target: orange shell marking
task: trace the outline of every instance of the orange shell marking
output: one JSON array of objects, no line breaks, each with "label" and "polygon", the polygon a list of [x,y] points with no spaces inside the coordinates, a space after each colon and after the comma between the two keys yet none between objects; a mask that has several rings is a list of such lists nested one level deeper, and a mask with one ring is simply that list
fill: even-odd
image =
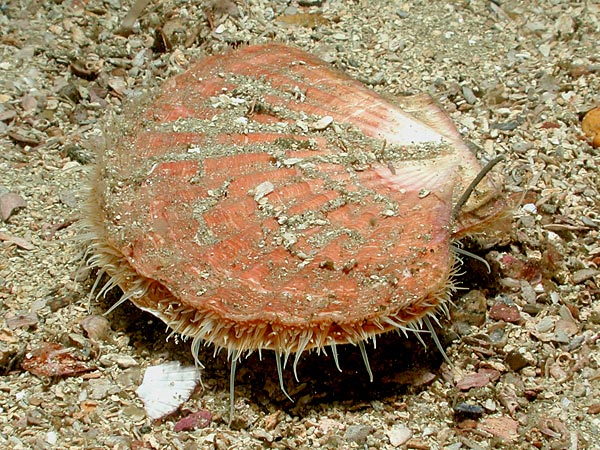
[{"label": "orange shell marking", "polygon": [[93,233],[93,264],[103,268],[112,278],[108,286],[120,285],[126,298],[164,320],[176,332],[194,338],[194,350],[204,341],[227,349],[237,359],[242,351],[273,349],[281,355],[334,344],[357,343],[389,330],[419,327],[422,318],[435,313],[447,300],[454,260],[450,242],[483,225],[498,209],[499,190],[488,175],[456,218],[452,217],[453,204],[481,168],[445,114],[423,95],[390,102],[309,54],[279,44],[247,47],[201,61],[182,74],[168,81],[157,95],[127,114],[117,133],[111,131],[92,186],[87,224]]}]

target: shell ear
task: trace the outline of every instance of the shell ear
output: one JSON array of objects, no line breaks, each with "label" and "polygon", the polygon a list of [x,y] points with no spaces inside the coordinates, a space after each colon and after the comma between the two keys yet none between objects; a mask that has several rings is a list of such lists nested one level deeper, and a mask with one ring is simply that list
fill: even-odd
[{"label": "shell ear", "polygon": [[426,94],[416,94],[403,97],[392,97],[390,101],[397,104],[401,109],[435,130],[453,144],[464,148],[465,145],[455,125],[449,117],[432,97]]}]

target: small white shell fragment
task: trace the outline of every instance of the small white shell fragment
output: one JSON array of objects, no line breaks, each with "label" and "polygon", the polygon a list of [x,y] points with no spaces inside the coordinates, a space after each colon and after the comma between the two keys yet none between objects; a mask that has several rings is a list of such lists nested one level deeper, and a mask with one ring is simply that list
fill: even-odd
[{"label": "small white shell fragment", "polygon": [[305,160],[302,158],[297,158],[291,157],[293,158],[288,158],[283,160],[282,163],[283,165],[288,166],[292,166],[299,163],[303,162]]},{"label": "small white shell fragment", "polygon": [[193,366],[183,366],[178,362],[169,362],[154,366],[148,367],[145,372],[142,384],[137,388],[136,392],[144,404],[144,408],[148,417],[152,420],[156,420],[174,412],[190,397],[200,379],[199,370]]},{"label": "small white shell fragment", "polygon": [[46,434],[46,438],[45,440],[48,444],[52,445],[56,445],[58,441],[58,434],[54,431],[50,431]]},{"label": "small white shell fragment", "polygon": [[537,214],[537,209],[536,205],[531,203],[527,203],[522,206],[522,210],[526,213],[534,215],[535,214]]},{"label": "small white shell fragment", "polygon": [[318,131],[326,129],[327,127],[333,123],[334,119],[332,116],[324,116],[312,125],[313,129]]},{"label": "small white shell fragment", "polygon": [[301,120],[297,120],[296,122],[296,126],[303,132],[307,132],[309,131],[309,127],[308,126],[305,122]]},{"label": "small white shell fragment", "polygon": [[257,186],[254,190],[254,199],[257,203],[258,202],[264,197],[271,193],[274,189],[274,185],[270,182],[269,181],[265,181]]}]

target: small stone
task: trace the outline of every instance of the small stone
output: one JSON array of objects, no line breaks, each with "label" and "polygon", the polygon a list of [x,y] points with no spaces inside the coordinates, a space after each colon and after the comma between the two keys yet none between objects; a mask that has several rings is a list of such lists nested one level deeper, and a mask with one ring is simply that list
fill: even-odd
[{"label": "small stone", "polygon": [[59,198],[61,202],[62,203],[67,206],[71,208],[74,208],[78,206],[78,201],[75,192],[68,190],[64,190],[59,193]]},{"label": "small stone", "polygon": [[86,338],[82,335],[78,333],[68,333],[67,336],[70,342],[70,344],[80,348],[86,348],[88,344]]},{"label": "small stone", "polygon": [[460,322],[475,326],[481,326],[485,322],[486,316],[486,297],[480,290],[471,290],[457,301],[457,307],[452,310],[452,316],[453,322]]},{"label": "small stone", "polygon": [[368,436],[371,433],[372,427],[367,425],[350,425],[346,430],[344,436],[347,441],[356,442],[354,443],[361,444],[365,443]]},{"label": "small stone", "polygon": [[588,321],[594,324],[600,324],[600,304],[596,305],[595,305],[590,313]]},{"label": "small stone", "polygon": [[392,446],[396,447],[400,446],[404,444],[411,438],[413,434],[411,430],[403,425],[399,424],[393,426],[389,432],[387,432],[390,442]]},{"label": "small stone", "polygon": [[[116,374],[115,381],[119,386],[123,390],[128,390],[133,388],[138,385],[141,381],[141,369],[138,365],[137,367],[128,368]],[[106,366],[102,361],[99,362],[103,365]]]},{"label": "small stone", "polygon": [[511,442],[515,441],[518,436],[518,422],[509,417],[500,417],[496,418],[487,418],[483,423],[479,424],[477,428],[488,432],[506,441]]},{"label": "small stone", "polygon": [[599,274],[600,274],[600,271],[593,269],[590,268],[586,269],[582,269],[577,271],[572,274],[572,279],[574,284],[578,284],[588,280]]},{"label": "small stone", "polygon": [[462,420],[465,419],[473,419],[475,420],[482,416],[484,412],[484,408],[478,405],[475,405],[464,402],[459,402],[454,408],[455,415]]},{"label": "small stone", "polygon": [[467,103],[471,104],[475,104],[477,102],[477,98],[471,88],[467,86],[463,86],[462,89],[463,96],[467,102]]},{"label": "small stone", "polygon": [[551,49],[550,45],[546,44],[542,44],[539,46],[539,50],[540,52],[543,56],[548,57],[551,51]]},{"label": "small stone", "polygon": [[324,0],[298,0],[298,2],[297,2],[299,6],[309,7],[312,6],[320,6],[322,5]]},{"label": "small stone", "polygon": [[599,414],[600,412],[600,403],[596,403],[591,405],[588,407],[588,413],[591,414]]},{"label": "small stone", "polygon": [[58,440],[58,434],[54,431],[48,431],[46,435],[45,441],[49,444],[53,446],[57,444]]},{"label": "small stone", "polygon": [[550,365],[548,369],[548,373],[555,379],[561,381],[559,382],[565,381],[568,377],[567,372],[561,367],[560,363],[555,362]]},{"label": "small stone", "polygon": [[26,207],[26,201],[17,193],[10,192],[0,196],[0,215],[3,221],[7,221],[16,210],[20,208]]},{"label": "small stone", "polygon": [[542,306],[537,304],[524,304],[522,311],[530,315],[534,316],[540,313],[542,309]]},{"label": "small stone", "polygon": [[115,362],[119,367],[124,369],[139,366],[139,364],[137,360],[130,356],[126,355],[120,355],[115,358]]},{"label": "small stone", "polygon": [[515,388],[510,384],[506,384],[499,389],[497,393],[497,397],[500,402],[510,413],[512,415],[514,414],[519,406],[517,395]]},{"label": "small stone", "polygon": [[12,314],[6,317],[6,323],[9,329],[14,330],[19,328],[26,329],[33,327],[37,325],[39,321],[38,315],[34,312],[27,312],[29,313],[17,314]]},{"label": "small stone", "polygon": [[514,305],[508,305],[500,299],[494,304],[490,310],[489,315],[490,319],[497,320],[502,320],[505,322],[513,323],[517,323],[521,321],[521,317],[518,308]]},{"label": "small stone", "polygon": [[[212,418],[212,414],[206,410],[200,410],[190,414],[181,419],[174,425],[174,431],[176,432],[192,430],[198,428],[204,428],[211,424]],[[273,442],[273,436],[265,430],[258,429],[252,433],[254,438],[268,442]]]},{"label": "small stone", "polygon": [[113,77],[109,79],[107,83],[110,88],[118,94],[122,95],[127,87],[127,85],[126,81],[119,77]]},{"label": "small stone", "polygon": [[500,376],[500,372],[493,369],[481,369],[476,373],[472,373],[466,375],[456,383],[456,387],[461,390],[468,390],[474,387],[484,387],[492,381],[497,380]]},{"label": "small stone", "polygon": [[555,321],[552,317],[548,316],[545,316],[547,317],[542,318],[538,324],[536,326],[536,331],[540,333],[547,333],[554,329]]},{"label": "small stone", "polygon": [[135,421],[143,420],[145,418],[146,414],[144,409],[139,407],[133,406],[127,406],[123,408],[123,414]]},{"label": "small stone", "polygon": [[520,123],[519,121],[508,121],[510,122],[494,123],[490,125],[492,129],[495,129],[503,131],[512,131],[519,127]]},{"label": "small stone", "polygon": [[263,427],[266,431],[270,431],[274,429],[280,423],[281,419],[282,412],[280,410],[276,410],[276,411],[270,414],[264,418],[263,423]]},{"label": "small stone", "polygon": [[269,181],[265,181],[257,186],[254,191],[254,199],[257,203],[258,202],[264,197],[271,193],[274,189],[274,185],[270,182]]},{"label": "small stone", "polygon": [[110,394],[117,391],[119,389],[114,385],[107,379],[99,378],[101,379],[93,379],[89,380],[89,386],[91,389],[89,396],[92,399],[96,400],[100,400],[106,397]]},{"label": "small stone", "polygon": [[572,320],[559,319],[556,323],[554,328],[555,333],[563,333],[567,336],[573,336],[580,330],[576,323]]},{"label": "small stone", "polygon": [[517,371],[529,365],[529,361],[520,353],[516,351],[511,351],[506,355],[505,360],[506,364],[512,369],[510,370]]},{"label": "small stone", "polygon": [[261,429],[256,430],[252,432],[252,437],[253,437],[264,442],[269,442],[269,443],[273,442],[273,438],[274,439],[272,434],[266,431]]},{"label": "small stone", "polygon": [[497,406],[494,400],[487,398],[482,406],[488,411],[493,412],[497,410]]}]

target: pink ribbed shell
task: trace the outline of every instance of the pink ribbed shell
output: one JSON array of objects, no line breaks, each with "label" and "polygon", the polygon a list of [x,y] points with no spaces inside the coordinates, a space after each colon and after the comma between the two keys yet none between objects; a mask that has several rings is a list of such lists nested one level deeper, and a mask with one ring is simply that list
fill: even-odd
[{"label": "pink ribbed shell", "polygon": [[356,343],[386,330],[414,326],[424,317],[435,312],[447,298],[454,261],[451,241],[485,225],[501,208],[498,189],[487,176],[456,218],[452,213],[454,203],[481,168],[445,114],[425,95],[389,101],[309,54],[287,46],[270,44],[247,47],[201,61],[167,82],[160,91],[130,110],[109,137],[93,186],[87,223],[94,233],[95,264],[104,268],[134,303],[160,317],[177,332],[236,352],[271,348],[283,354],[343,343]]}]

